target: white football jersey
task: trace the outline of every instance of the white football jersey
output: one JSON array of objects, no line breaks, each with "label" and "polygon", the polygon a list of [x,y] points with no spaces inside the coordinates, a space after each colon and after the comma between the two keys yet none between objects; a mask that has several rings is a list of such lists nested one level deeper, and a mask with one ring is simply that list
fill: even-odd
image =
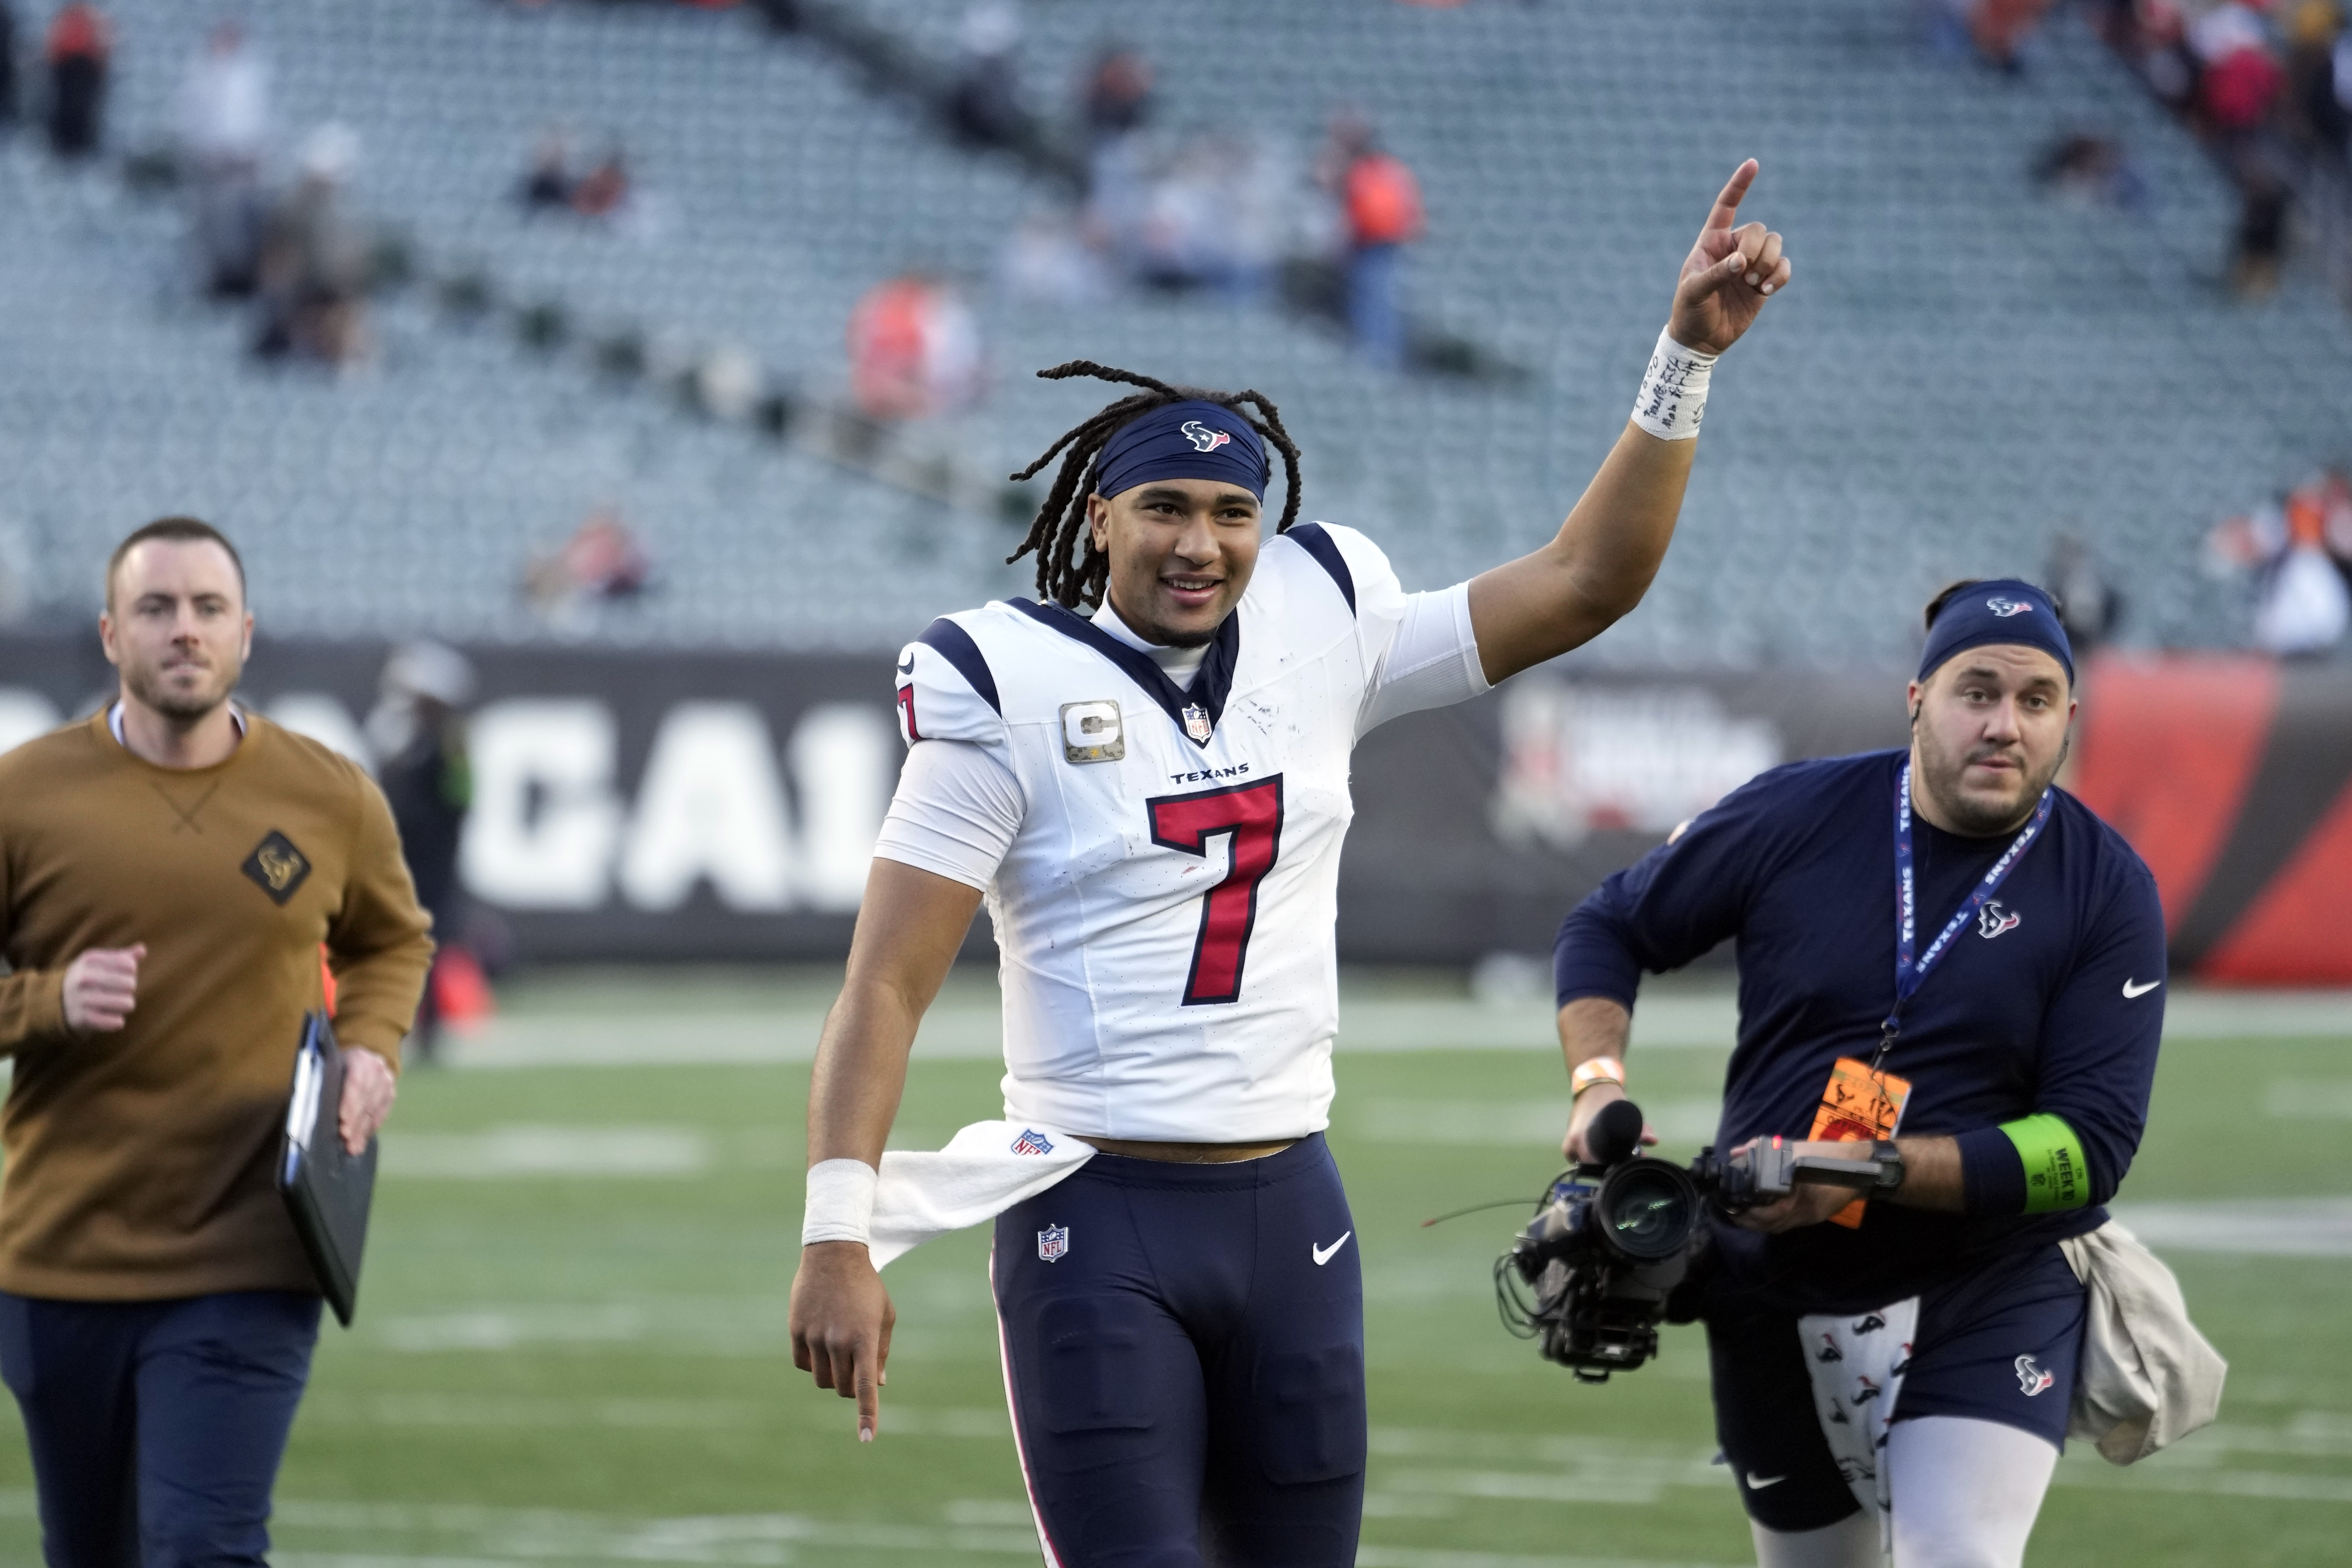
[{"label": "white football jersey", "polygon": [[[1355,530],[1309,523],[1266,542],[1249,585],[1187,690],[1175,686],[1150,657],[1062,606],[1005,600],[938,620],[899,657],[897,701],[908,742],[961,742],[982,749],[1018,783],[1019,823],[986,890],[1002,960],[1007,1118],[1081,1135],[1213,1142],[1300,1137],[1328,1126],[1337,1005],[1335,929],[1339,849],[1350,818],[1349,755],[1360,735],[1388,717],[1485,690],[1468,617],[1466,587],[1406,595],[1383,554]],[[879,853],[921,864],[886,837]]]}]

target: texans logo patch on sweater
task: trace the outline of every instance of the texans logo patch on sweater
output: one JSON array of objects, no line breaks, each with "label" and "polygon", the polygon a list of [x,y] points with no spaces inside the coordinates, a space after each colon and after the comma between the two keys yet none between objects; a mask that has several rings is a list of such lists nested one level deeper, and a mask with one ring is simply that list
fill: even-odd
[{"label": "texans logo patch on sweater", "polygon": [[2021,915],[2008,910],[1998,901],[1989,901],[1979,911],[1979,935],[1989,941],[2018,927],[2021,921]]},{"label": "texans logo patch on sweater", "polygon": [[282,832],[273,830],[258,844],[239,868],[280,907],[288,903],[310,875],[311,864]]}]

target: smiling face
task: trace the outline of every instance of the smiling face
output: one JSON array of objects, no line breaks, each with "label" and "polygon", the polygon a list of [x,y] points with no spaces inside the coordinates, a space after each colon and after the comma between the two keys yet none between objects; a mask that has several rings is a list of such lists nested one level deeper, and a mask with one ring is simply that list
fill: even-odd
[{"label": "smiling face", "polygon": [[249,649],[252,625],[236,563],[223,547],[207,540],[148,539],[132,547],[122,558],[109,585],[109,605],[100,623],[106,657],[120,669],[125,695],[177,724],[190,724],[216,710],[236,687]]},{"label": "smiling face", "polygon": [[1247,490],[1220,480],[1169,479],[1152,480],[1109,498],[1089,497],[1088,514],[1093,544],[1109,559],[1108,590],[1111,605],[1132,630],[1150,643],[1192,647],[1208,643],[1239,602],[1258,558],[1262,513],[1259,500]]},{"label": "smiling face", "polygon": [[1931,673],[1926,683],[1911,682],[1915,805],[1936,826],[1968,837],[1991,837],[2011,831],[2024,823],[2063,762],[2074,706],[2063,667],[2047,651],[2021,645],[1990,645],[1965,649]]}]

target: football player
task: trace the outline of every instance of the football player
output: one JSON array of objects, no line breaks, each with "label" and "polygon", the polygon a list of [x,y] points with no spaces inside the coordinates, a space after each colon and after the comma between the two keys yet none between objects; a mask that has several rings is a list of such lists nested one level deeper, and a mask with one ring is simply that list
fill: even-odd
[{"label": "football player", "polygon": [[[1375,543],[1349,528],[1297,521],[1298,453],[1264,395],[1193,391],[1081,361],[1043,374],[1095,376],[1139,387],[1066,434],[1021,477],[1064,460],[1021,553],[1038,553],[1038,594],[937,620],[900,657],[897,698],[909,753],[874,860],[843,988],[820,1043],[809,1112],[810,1202],[790,1316],[796,1364],[857,1405],[860,1439],[873,1437],[894,1312],[869,1253],[877,1177],[918,1026],[985,897],[1001,952],[1011,1157],[1083,1144],[1093,1157],[997,1214],[992,1273],[1016,1442],[1048,1563],[1349,1565],[1355,1560],[1366,1447],[1360,1277],[1347,1201],[1325,1142],[1337,1017],[1335,930],[1339,849],[1350,816],[1349,755],[1362,734],[1397,714],[1462,700],[1592,638],[1637,605],[1667,549],[1692,464],[1709,371],[1791,276],[1780,235],[1737,217],[1757,164],[1731,175],[1686,258],[1631,421],[1553,541],[1533,552],[1442,591],[1407,595]],[[1286,501],[1272,539],[1262,537],[1270,446],[1285,464]]]}]

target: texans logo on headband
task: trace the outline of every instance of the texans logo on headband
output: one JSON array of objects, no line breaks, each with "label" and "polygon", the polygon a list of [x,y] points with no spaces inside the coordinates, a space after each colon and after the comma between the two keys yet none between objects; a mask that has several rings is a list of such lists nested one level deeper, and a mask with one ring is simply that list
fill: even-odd
[{"label": "texans logo on headband", "polygon": [[1118,429],[1106,443],[1095,470],[1095,489],[1105,497],[1114,497],[1135,486],[1158,479],[1202,479],[1239,486],[1263,501],[1270,469],[1264,445],[1255,428],[1228,407],[1206,400],[1188,399],[1146,411]]},{"label": "texans logo on headband", "polygon": [[2072,649],[2063,624],[2048,593],[2028,582],[2014,578],[1986,581],[1969,584],[1975,592],[1948,600],[1928,629],[1916,679],[1924,682],[1941,665],[1963,650],[1988,645],[2018,645],[2039,647],[2062,665],[2070,685],[2075,676]]}]

